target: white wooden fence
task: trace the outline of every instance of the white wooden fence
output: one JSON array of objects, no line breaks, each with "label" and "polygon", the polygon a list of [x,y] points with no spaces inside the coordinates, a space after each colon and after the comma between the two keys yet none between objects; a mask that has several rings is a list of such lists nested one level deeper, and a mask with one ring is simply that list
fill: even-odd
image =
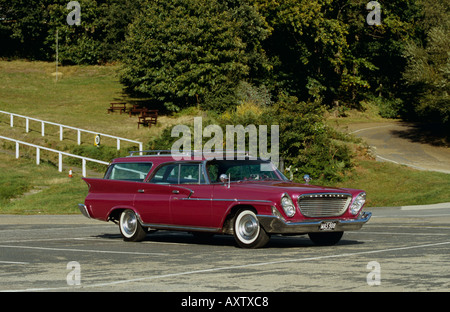
[{"label": "white wooden fence", "polygon": [[64,129],[71,129],[77,131],[77,141],[78,145],[81,145],[81,133],[83,132],[93,134],[96,136],[107,137],[111,138],[116,139],[117,145],[117,150],[120,150],[121,145],[121,141],[125,141],[138,144],[139,146],[139,150],[143,150],[143,143],[138,141],[128,139],[116,136],[101,133],[83,129],[51,122],[38,119],[30,117],[8,112],[0,110],[0,113],[10,115],[10,126],[14,128],[14,117],[21,118],[25,118],[25,128],[27,133],[29,132],[30,128],[29,124],[30,120],[35,121],[41,124],[41,135],[45,137],[45,125],[51,125],[58,126],[59,128],[60,141],[64,140]]},{"label": "white wooden fence", "polygon": [[1,139],[9,141],[14,142],[16,146],[15,153],[16,158],[19,158],[20,154],[20,145],[28,146],[31,147],[36,148],[36,164],[39,165],[40,163],[40,151],[43,150],[52,152],[58,154],[58,169],[61,173],[63,169],[63,156],[73,157],[82,160],[82,177],[86,177],[86,161],[107,165],[110,163],[103,161],[94,159],[64,152],[53,149],[32,144],[17,140],[2,136],[0,136],[0,140]]}]

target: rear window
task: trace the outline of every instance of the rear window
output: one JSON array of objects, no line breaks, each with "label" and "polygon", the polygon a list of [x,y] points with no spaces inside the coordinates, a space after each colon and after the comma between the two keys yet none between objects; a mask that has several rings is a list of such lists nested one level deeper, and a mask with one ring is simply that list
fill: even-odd
[{"label": "rear window", "polygon": [[145,179],[152,166],[152,163],[117,163],[111,165],[108,169],[105,175],[104,179],[119,180],[130,181],[143,182]]}]

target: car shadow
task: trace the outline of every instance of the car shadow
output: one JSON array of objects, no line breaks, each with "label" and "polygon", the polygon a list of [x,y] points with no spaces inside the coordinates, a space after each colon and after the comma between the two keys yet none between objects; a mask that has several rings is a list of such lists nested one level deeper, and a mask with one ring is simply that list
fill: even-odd
[{"label": "car shadow", "polygon": [[[154,233],[147,234],[146,238],[143,241],[143,243],[147,242],[164,243],[202,245],[223,246],[239,248],[232,235],[215,235],[211,237],[197,237],[189,233],[185,232],[169,231],[161,230]],[[328,246],[320,246],[316,245],[309,239],[307,235],[294,235],[290,236],[272,235],[267,245],[260,249],[284,248],[319,248],[330,247]],[[364,244],[364,242],[350,239],[348,239],[344,236],[335,246],[344,246]],[[95,236],[97,238],[108,239],[122,241],[123,237],[119,234],[103,234]]]},{"label": "car shadow", "polygon": [[[280,236],[272,236],[269,242],[264,248],[320,248],[331,247],[329,246],[322,246],[316,245],[311,241],[307,235],[284,236],[278,235]],[[347,240],[345,236],[334,246],[355,245],[363,244],[364,242],[348,239]]]}]

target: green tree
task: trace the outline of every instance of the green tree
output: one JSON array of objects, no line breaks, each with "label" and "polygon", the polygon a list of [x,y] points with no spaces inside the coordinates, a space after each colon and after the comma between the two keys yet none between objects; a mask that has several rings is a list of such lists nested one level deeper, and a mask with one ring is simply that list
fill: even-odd
[{"label": "green tree", "polygon": [[274,66],[273,85],[278,88],[277,92],[284,90],[304,100],[323,100],[327,103],[331,103],[339,97],[339,89],[350,84],[349,80],[353,79],[353,83],[365,84],[353,71],[347,70],[349,46],[347,42],[348,26],[341,19],[337,18],[339,7],[331,0],[251,0],[266,19],[273,31],[271,35],[264,43],[264,47]]},{"label": "green tree", "polygon": [[122,43],[125,38],[126,29],[139,9],[140,5],[139,1],[125,0],[99,0],[95,1],[87,0],[79,0],[81,8],[81,22],[79,26],[67,24],[66,18],[70,11],[67,8],[67,1],[59,0],[59,2],[49,6],[50,18],[49,24],[51,28],[46,39],[46,45],[52,47],[54,52],[56,28],[59,32],[59,50],[61,62],[68,64],[102,64],[120,59],[120,52]]},{"label": "green tree", "polygon": [[350,46],[350,55],[355,60],[354,67],[367,82],[367,88],[358,91],[359,99],[368,98],[380,106],[380,113],[387,117],[397,117],[402,109],[402,102],[401,98],[404,86],[402,79],[402,73],[407,65],[403,56],[406,46],[406,41],[418,36],[418,28],[416,22],[420,9],[417,5],[417,0],[403,0],[379,1],[381,10],[381,25],[367,25],[366,18],[369,11],[366,9],[367,1],[361,0],[348,0],[341,12],[341,17],[349,26],[348,42]]},{"label": "green tree", "polygon": [[50,0],[17,0],[13,1],[7,0],[0,0],[0,35],[1,45],[0,56],[15,57],[23,57],[33,59],[44,59],[48,52],[48,48],[43,43],[48,31],[48,26],[46,22],[49,17],[48,12],[44,9],[50,4]]},{"label": "green tree", "polygon": [[292,166],[292,168],[298,168],[299,173],[309,173],[315,180],[326,181],[339,180],[345,173],[353,167],[352,158],[352,153],[345,144],[334,139],[335,135],[335,131],[326,125],[324,115],[324,109],[316,103],[299,101],[296,97],[290,96],[286,94],[281,94],[278,100],[271,109],[271,115],[273,115],[274,123],[279,124],[280,138],[280,157],[283,157],[287,166]]},{"label": "green tree", "polygon": [[143,94],[164,103],[169,110],[177,110],[181,107],[201,103],[207,95],[215,92],[231,90],[242,80],[263,76],[268,68],[260,42],[268,35],[268,30],[263,20],[252,7],[239,1],[199,0],[147,1],[141,13],[130,26],[124,48],[123,61],[123,68],[120,73],[121,81],[129,92]]},{"label": "green tree", "polygon": [[98,64],[118,60],[121,43],[124,39],[127,27],[140,7],[140,2],[133,0],[79,0],[81,8],[81,24],[77,26],[71,26],[67,24],[66,17],[71,12],[67,8],[69,0],[29,0],[25,1],[19,0],[0,0],[0,38],[2,45],[0,56],[45,60],[54,60],[55,53],[56,29],[59,33],[59,49],[61,62],[75,64]]},{"label": "green tree", "polygon": [[283,89],[303,100],[318,100],[329,107],[338,103],[345,106],[358,108],[358,102],[372,95],[389,99],[398,97],[402,87],[402,76],[406,63],[402,55],[406,46],[407,40],[418,35],[415,23],[419,10],[415,0],[403,0],[381,1],[381,26],[369,26],[365,20],[369,12],[366,8],[368,0],[251,0],[273,30],[269,38],[264,41],[263,46],[274,65],[273,84],[276,88]]},{"label": "green tree", "polygon": [[422,1],[423,11],[423,20],[422,25],[426,39],[418,42],[410,41],[404,54],[408,62],[406,69],[403,76],[407,83],[411,88],[414,97],[412,98],[414,111],[421,120],[434,122],[447,126],[447,131],[450,126],[450,87],[448,82],[450,74],[450,16],[449,12],[450,8],[448,0],[441,0],[437,1]]}]

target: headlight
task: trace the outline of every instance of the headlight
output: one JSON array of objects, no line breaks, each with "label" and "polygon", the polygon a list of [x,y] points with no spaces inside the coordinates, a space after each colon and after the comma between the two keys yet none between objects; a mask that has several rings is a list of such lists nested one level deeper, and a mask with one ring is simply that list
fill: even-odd
[{"label": "headlight", "polygon": [[354,200],[350,208],[350,212],[354,215],[357,215],[365,203],[366,197],[366,193],[362,192],[363,193],[358,194]]},{"label": "headlight", "polygon": [[281,206],[282,206],[284,211],[288,217],[293,217],[295,213],[295,207],[291,198],[287,193],[284,193],[282,197],[281,198]]}]

